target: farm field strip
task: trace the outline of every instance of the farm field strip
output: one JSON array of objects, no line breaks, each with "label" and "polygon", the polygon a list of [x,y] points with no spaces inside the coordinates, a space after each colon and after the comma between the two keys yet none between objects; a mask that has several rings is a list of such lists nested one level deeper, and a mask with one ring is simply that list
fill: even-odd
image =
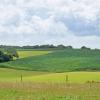
[{"label": "farm field strip", "polygon": [[89,81],[100,82],[100,72],[66,72],[64,73],[51,73],[39,75],[34,76],[30,76],[23,78],[28,81],[39,82],[45,82],[50,83],[48,82],[55,83],[66,83],[66,79],[68,83],[87,83]]},{"label": "farm field strip", "polygon": [[0,68],[0,81],[4,81],[13,82],[17,81],[18,83],[21,79],[21,75],[23,79],[23,81],[28,82],[35,82],[46,83],[50,83],[48,82],[53,83],[65,83],[66,81],[66,77],[69,79],[67,79],[69,83],[86,83],[87,81],[91,81],[100,82],[100,72],[72,72],[56,73],[44,72],[40,71],[42,72],[37,71],[33,71],[19,70],[12,69],[6,68]]},{"label": "farm field strip", "polygon": [[37,51],[33,50],[35,51],[18,51],[19,56],[20,58],[24,58],[32,56],[35,56],[47,54],[51,52],[52,51]]}]

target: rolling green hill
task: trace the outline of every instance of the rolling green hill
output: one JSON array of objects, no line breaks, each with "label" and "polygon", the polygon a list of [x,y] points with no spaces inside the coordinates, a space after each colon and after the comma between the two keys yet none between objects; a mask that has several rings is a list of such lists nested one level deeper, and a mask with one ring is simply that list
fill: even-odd
[{"label": "rolling green hill", "polygon": [[5,67],[19,69],[24,69],[38,71],[43,71],[58,72],[75,71],[93,70],[100,70],[100,51],[98,50],[84,50],[70,49],[67,49],[63,50],[57,50],[51,53],[46,54],[42,55],[34,56],[23,58],[13,61],[12,61],[5,63],[1,63],[0,65],[1,67]]}]

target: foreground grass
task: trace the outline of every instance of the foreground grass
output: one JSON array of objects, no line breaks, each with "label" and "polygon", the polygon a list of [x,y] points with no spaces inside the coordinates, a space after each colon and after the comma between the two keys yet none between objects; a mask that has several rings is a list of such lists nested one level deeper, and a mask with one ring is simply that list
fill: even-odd
[{"label": "foreground grass", "polygon": [[89,83],[85,84],[60,84],[44,83],[25,83],[27,82],[23,83],[24,82],[20,83],[0,83],[0,98],[2,98],[2,100],[100,100],[100,83],[92,83],[92,84],[91,87]]}]

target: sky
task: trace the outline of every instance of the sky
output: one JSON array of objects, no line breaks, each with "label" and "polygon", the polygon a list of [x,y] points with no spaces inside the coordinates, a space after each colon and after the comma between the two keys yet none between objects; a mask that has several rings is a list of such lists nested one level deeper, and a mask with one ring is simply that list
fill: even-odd
[{"label": "sky", "polygon": [[100,0],[0,0],[0,44],[5,45],[21,45],[19,46],[26,45],[33,45],[50,44],[59,45],[57,44],[71,45],[77,48],[83,46],[87,46],[93,48],[100,48]]}]

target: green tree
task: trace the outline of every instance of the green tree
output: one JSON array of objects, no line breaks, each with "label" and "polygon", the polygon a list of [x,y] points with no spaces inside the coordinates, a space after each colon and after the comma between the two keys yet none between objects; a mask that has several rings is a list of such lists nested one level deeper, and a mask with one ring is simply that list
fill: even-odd
[{"label": "green tree", "polygon": [[61,44],[62,45],[58,45],[57,48],[65,48],[65,46]]},{"label": "green tree", "polygon": [[1,51],[0,52],[0,62],[6,62],[12,60],[13,60],[12,56],[5,54]]},{"label": "green tree", "polygon": [[91,49],[85,46],[83,46],[82,45],[81,50],[91,50]]},{"label": "green tree", "polygon": [[11,56],[9,57],[14,57],[19,58],[19,55],[17,51],[15,50],[17,49],[12,48],[8,48],[7,50],[6,48],[7,55]]}]

